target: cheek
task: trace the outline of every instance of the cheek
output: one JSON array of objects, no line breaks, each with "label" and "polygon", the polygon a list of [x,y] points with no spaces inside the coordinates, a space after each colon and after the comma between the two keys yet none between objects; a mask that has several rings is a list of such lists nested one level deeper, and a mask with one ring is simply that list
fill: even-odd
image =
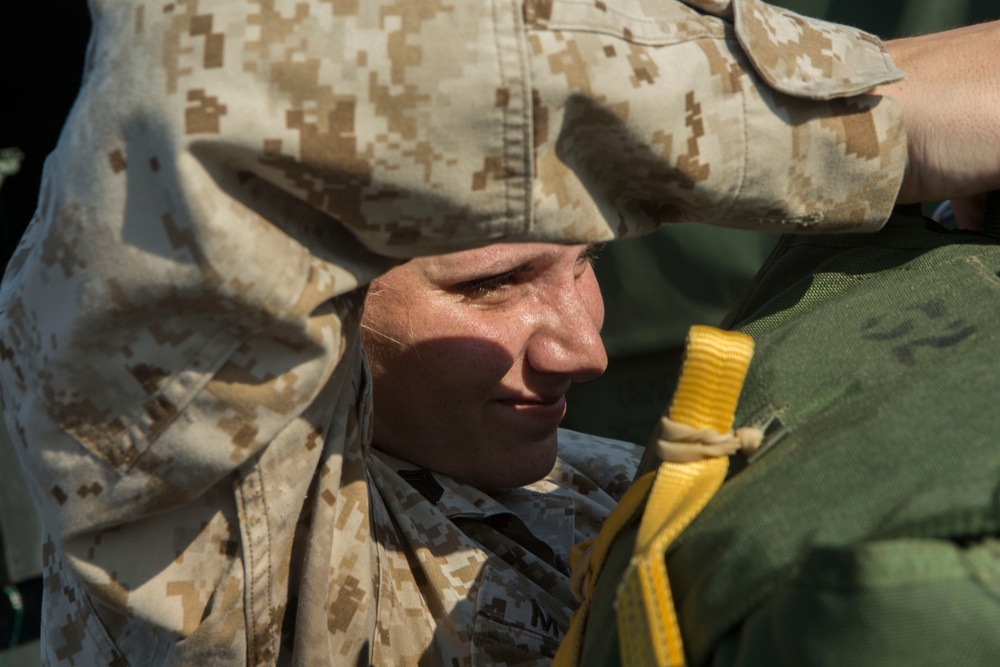
[{"label": "cheek", "polygon": [[495,313],[462,310],[451,304],[433,304],[426,301],[386,313],[381,309],[370,309],[365,318],[364,345],[370,360],[377,394],[393,402],[404,400],[409,404],[454,404],[478,401],[505,377],[513,365],[517,351],[516,336],[520,329],[518,316],[513,313]]},{"label": "cheek", "polygon": [[513,364],[513,357],[499,339],[469,333],[453,333],[439,338],[425,340],[415,345],[413,351],[413,366],[406,370],[418,382],[425,384],[432,383],[431,391],[448,392],[460,401],[464,395],[471,399],[488,390],[501,381]]}]

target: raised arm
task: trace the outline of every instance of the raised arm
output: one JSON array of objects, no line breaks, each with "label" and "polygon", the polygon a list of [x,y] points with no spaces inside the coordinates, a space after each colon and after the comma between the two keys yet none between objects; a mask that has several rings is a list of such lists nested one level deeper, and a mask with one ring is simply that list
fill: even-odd
[{"label": "raised arm", "polygon": [[[896,98],[903,108],[908,140],[908,161],[899,196],[901,204],[977,195],[1000,188],[1000,71],[997,56],[1000,51],[1000,22],[995,21],[935,34],[890,41],[887,46],[895,61],[908,74],[904,80],[880,87],[875,92]],[[976,226],[982,219],[981,198],[977,209],[969,199],[955,206],[963,225]]]}]

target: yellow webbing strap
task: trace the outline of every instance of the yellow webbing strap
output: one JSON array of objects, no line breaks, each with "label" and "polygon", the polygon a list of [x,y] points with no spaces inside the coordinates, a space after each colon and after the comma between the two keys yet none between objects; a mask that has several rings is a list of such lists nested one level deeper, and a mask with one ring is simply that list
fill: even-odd
[{"label": "yellow webbing strap", "polygon": [[[753,352],[753,340],[745,334],[724,331],[706,326],[695,326],[689,331],[685,356],[677,386],[669,411],[669,419],[694,428],[705,428],[723,433],[731,430],[739,398]],[[728,458],[720,457],[686,464],[660,464],[654,485],[642,519],[635,550],[636,555],[648,550],[647,546],[654,536],[660,541],[668,522],[676,525],[678,513],[693,505],[697,507],[680,528],[685,527],[714,494],[718,484],[703,501],[690,498],[689,493],[696,493],[701,485],[699,481],[707,475],[713,478],[719,474],[719,485],[728,468]]]},{"label": "yellow webbing strap", "polygon": [[642,510],[655,478],[654,471],[634,481],[604,522],[598,537],[594,540],[586,563],[577,563],[573,565],[574,573],[578,567],[586,567],[590,572],[585,589],[585,597],[581,605],[574,613],[568,630],[552,663],[552,667],[575,667],[579,662],[579,656],[582,649],[583,633],[596,581],[608,552],[618,535]]},{"label": "yellow webbing strap", "polygon": [[[554,660],[553,667],[572,667],[578,664],[590,601],[604,558],[619,532],[643,512],[632,560],[623,577],[616,602],[621,657],[624,667],[670,666],[684,665],[683,649],[664,559],[665,550],[700,511],[721,485],[728,467],[728,458],[721,457],[686,463],[662,463],[657,470],[636,480],[606,521],[593,547],[587,566],[590,572],[584,601],[573,617],[570,627]],[[731,429],[736,407],[753,351],[753,341],[747,335],[694,325],[689,332],[686,353],[677,387],[669,412],[670,419],[688,426],[725,432]]]},{"label": "yellow webbing strap", "polygon": [[[681,635],[668,579],[664,555],[667,548],[702,509],[721,486],[728,468],[728,458],[720,457],[687,463],[661,463],[640,524],[633,558],[623,578],[616,601],[621,656],[623,667],[677,667],[685,664]],[[669,414],[672,420],[696,428],[707,428],[720,432],[731,430],[738,400],[753,352],[753,341],[747,335],[704,327],[694,327],[690,331],[682,371]]]}]

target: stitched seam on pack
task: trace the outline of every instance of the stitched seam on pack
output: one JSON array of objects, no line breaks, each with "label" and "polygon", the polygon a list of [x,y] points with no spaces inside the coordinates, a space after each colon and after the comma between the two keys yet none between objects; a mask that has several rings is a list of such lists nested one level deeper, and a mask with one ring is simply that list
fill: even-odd
[{"label": "stitched seam on pack", "polygon": [[994,290],[1000,291],[1000,271],[989,268],[984,262],[981,256],[977,255],[962,257],[961,261],[971,266],[971,269],[977,273],[981,274],[980,276],[986,282],[992,286]]}]

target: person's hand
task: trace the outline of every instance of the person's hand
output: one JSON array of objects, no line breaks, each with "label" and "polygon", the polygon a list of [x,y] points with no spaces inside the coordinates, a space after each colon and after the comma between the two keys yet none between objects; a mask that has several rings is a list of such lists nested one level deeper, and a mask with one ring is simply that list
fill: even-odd
[{"label": "person's hand", "polygon": [[987,199],[986,192],[974,195],[950,199],[952,214],[959,229],[981,230],[984,224]]},{"label": "person's hand", "polygon": [[1000,20],[934,34],[889,41],[885,44],[894,61],[906,74],[905,80],[876,88],[875,93],[893,97],[902,105],[908,141],[908,160],[898,200],[902,204],[952,199],[959,224],[964,227],[981,227],[986,191],[1000,189]]}]

